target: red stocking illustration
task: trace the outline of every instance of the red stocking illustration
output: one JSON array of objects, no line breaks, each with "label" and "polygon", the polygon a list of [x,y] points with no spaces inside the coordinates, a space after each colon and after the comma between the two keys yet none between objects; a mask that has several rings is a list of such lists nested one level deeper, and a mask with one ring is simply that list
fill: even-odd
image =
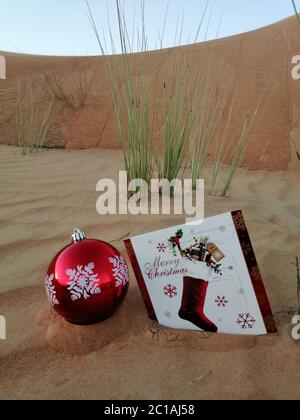
[{"label": "red stocking illustration", "polygon": [[225,257],[224,255],[215,244],[209,242],[207,237],[198,239],[194,238],[194,242],[190,247],[183,249],[181,245],[181,241],[183,237],[182,229],[175,234],[177,235],[168,239],[172,247],[174,255],[179,251],[180,255],[185,259],[185,263],[187,270],[187,274],[184,278],[182,302],[181,308],[179,312],[179,317],[192,323],[199,328],[207,332],[218,332],[217,326],[205,316],[204,310],[209,282],[203,279],[208,278],[209,272],[213,272],[222,275],[221,264],[218,262]]},{"label": "red stocking illustration", "polygon": [[181,308],[179,312],[179,317],[183,319],[192,323],[200,329],[207,332],[217,332],[218,328],[205,316],[204,310],[205,302],[209,283],[203,280],[190,277],[183,277],[184,285],[183,289],[182,304]]}]

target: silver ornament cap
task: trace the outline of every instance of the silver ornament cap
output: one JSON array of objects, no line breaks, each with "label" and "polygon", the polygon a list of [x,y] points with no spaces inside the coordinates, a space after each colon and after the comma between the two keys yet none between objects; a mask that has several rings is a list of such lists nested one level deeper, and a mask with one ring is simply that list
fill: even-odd
[{"label": "silver ornament cap", "polygon": [[72,236],[73,243],[77,243],[82,241],[86,239],[86,237],[85,233],[78,228],[74,229]]}]

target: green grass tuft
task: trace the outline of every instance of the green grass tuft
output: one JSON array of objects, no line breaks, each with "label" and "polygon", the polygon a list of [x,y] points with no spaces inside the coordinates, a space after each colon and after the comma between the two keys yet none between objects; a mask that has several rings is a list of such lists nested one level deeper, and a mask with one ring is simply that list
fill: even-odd
[{"label": "green grass tuft", "polygon": [[50,126],[54,102],[53,100],[49,100],[43,101],[37,97],[35,88],[31,85],[25,88],[25,91],[18,87],[16,118],[16,138],[17,144],[21,150],[23,155],[30,153],[33,153],[41,149],[47,136]]},{"label": "green grass tuft", "polygon": [[69,109],[76,110],[86,105],[91,83],[88,81],[87,72],[83,69],[78,69],[70,74],[67,79],[66,77],[58,76],[57,73],[51,70],[46,72],[39,77],[40,82],[45,92],[58,102],[60,102]]}]

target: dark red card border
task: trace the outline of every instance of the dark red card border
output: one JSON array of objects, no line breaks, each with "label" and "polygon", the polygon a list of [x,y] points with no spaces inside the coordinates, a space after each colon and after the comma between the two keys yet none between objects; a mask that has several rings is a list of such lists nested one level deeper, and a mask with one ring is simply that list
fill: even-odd
[{"label": "dark red card border", "polygon": [[142,272],[141,271],[132,243],[130,239],[124,241],[125,246],[132,265],[138,284],[141,291],[148,314],[150,318],[151,319],[157,322],[158,322],[158,320],[155,311],[153,307],[152,302],[147,289]]},{"label": "dark red card border", "polygon": [[243,215],[242,211],[235,211],[231,213],[241,246],[243,253],[248,269],[252,283],[257,299],[264,322],[266,329],[268,333],[276,333],[277,329],[276,325],[266,291],[262,278],[258,265],[255,254],[248,231],[246,225]]}]

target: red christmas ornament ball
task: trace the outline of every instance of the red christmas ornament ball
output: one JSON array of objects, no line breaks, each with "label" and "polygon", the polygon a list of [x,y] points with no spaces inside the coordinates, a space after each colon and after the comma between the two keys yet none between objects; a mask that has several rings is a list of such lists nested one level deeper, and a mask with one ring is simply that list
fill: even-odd
[{"label": "red christmas ornament ball", "polygon": [[93,324],[104,320],[113,315],[125,299],[129,285],[129,272],[128,267],[124,259],[116,249],[103,241],[86,239],[84,233],[77,229],[73,233],[73,242],[57,254],[49,266],[45,282],[47,296],[50,303],[57,313],[71,323],[83,325]]}]

